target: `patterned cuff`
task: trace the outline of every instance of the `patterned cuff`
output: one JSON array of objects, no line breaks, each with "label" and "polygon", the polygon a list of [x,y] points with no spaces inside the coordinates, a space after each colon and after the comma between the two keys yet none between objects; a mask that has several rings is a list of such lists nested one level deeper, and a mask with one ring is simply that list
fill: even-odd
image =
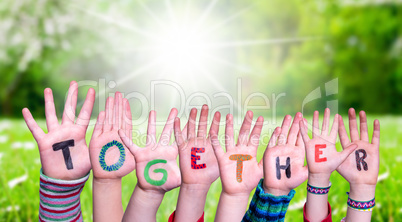
[{"label": "patterned cuff", "polygon": [[39,221],[82,221],[82,218],[80,202],[80,194],[85,184],[89,177],[89,173],[85,177],[75,180],[62,180],[51,178],[43,174],[42,169],[40,171],[40,191],[39,189],[40,197]]},{"label": "patterned cuff", "polygon": [[257,187],[254,195],[251,202],[248,210],[243,218],[243,221],[284,221],[285,215],[289,205],[289,203],[294,196],[296,191],[291,190],[288,195],[276,196],[265,192],[262,186],[263,179],[261,179]]}]

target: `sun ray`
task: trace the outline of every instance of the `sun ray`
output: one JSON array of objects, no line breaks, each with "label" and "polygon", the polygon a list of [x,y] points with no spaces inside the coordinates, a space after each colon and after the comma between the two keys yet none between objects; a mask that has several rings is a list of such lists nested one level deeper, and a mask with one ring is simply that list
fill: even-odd
[{"label": "sun ray", "polygon": [[253,4],[244,8],[232,15],[226,18],[226,19],[211,27],[210,29],[206,30],[206,33],[210,33],[218,29],[227,24],[250,9],[255,5]]},{"label": "sun ray", "polygon": [[139,0],[138,2],[140,5],[147,13],[158,25],[159,27],[163,27],[164,24],[154,12],[145,4],[144,4],[142,0]]},{"label": "sun ray", "polygon": [[204,11],[203,13],[198,19],[195,23],[194,28],[195,26],[195,30],[196,30],[203,25],[204,22],[211,12],[216,4],[218,0],[211,0],[207,7]]},{"label": "sun ray", "polygon": [[244,67],[246,66],[241,66],[237,64],[231,62],[220,57],[210,54],[207,56],[204,57],[214,62],[230,67],[240,72],[249,72],[250,70],[251,69]]},{"label": "sun ray", "polygon": [[110,24],[116,25],[117,27],[122,28],[126,30],[131,31],[137,34],[140,34],[141,36],[157,40],[158,38],[150,33],[146,31],[136,27],[131,24],[125,23],[121,21],[118,21],[115,19],[89,10],[80,8],[78,5],[70,3],[66,3],[69,5],[85,13],[86,14],[99,19]]},{"label": "sun ray", "polygon": [[[124,75],[124,77],[115,81],[116,85],[120,85],[137,76],[144,73],[144,72],[148,71],[154,67],[160,62],[160,58],[156,58],[158,59],[153,60],[150,62],[145,64],[134,71],[127,75]],[[101,95],[107,91],[107,89],[102,89],[96,94],[96,98],[98,98],[100,94]]]},{"label": "sun ray", "polygon": [[214,48],[227,48],[241,46],[247,46],[268,45],[277,44],[292,43],[301,42],[317,40],[322,40],[325,38],[321,36],[305,36],[307,37],[286,38],[271,39],[255,40],[245,40],[233,41],[217,43],[213,43],[209,44],[209,47]]},{"label": "sun ray", "polygon": [[175,24],[176,26],[177,24],[177,20],[173,10],[171,1],[169,0],[165,0],[165,3],[166,9],[171,20],[171,23]]}]

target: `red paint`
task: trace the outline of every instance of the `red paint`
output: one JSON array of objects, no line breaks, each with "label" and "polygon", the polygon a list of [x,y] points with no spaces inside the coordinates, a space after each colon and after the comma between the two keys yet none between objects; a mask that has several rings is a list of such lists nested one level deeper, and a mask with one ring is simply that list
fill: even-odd
[{"label": "red paint", "polygon": [[327,158],[326,157],[322,158],[320,158],[320,155],[323,154],[323,150],[322,152],[321,149],[326,148],[326,144],[316,144],[315,147],[315,162],[326,162],[327,160]]}]

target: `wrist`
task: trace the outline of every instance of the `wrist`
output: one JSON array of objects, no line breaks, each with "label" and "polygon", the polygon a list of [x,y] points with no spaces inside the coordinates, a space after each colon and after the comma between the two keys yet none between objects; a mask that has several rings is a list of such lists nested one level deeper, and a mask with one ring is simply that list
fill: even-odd
[{"label": "wrist", "polygon": [[208,192],[210,188],[210,185],[204,184],[190,184],[182,183],[180,187],[180,190],[186,192],[190,192],[195,195],[199,196],[200,195],[206,195]]},{"label": "wrist", "polygon": [[275,196],[279,196],[288,195],[291,190],[292,189],[288,189],[284,188],[284,189],[275,188],[267,187],[264,183],[263,185],[263,189],[265,193],[267,193],[271,194]]},{"label": "wrist", "polygon": [[321,187],[328,187],[330,183],[329,178],[330,180],[330,174],[322,173],[317,174],[311,173],[309,173],[308,180],[308,184],[312,186]]},{"label": "wrist", "polygon": [[221,196],[225,196],[226,197],[235,200],[233,201],[237,200],[239,201],[246,200],[248,201],[250,194],[248,193],[228,193],[224,191],[222,191],[221,194]]},{"label": "wrist", "polygon": [[349,197],[350,198],[354,200],[363,201],[367,201],[373,199],[375,196],[375,191],[376,185],[358,184],[350,184],[350,188]]},{"label": "wrist", "polygon": [[112,179],[98,178],[94,177],[93,179],[93,183],[104,185],[120,184],[121,184],[121,178],[116,179]]}]

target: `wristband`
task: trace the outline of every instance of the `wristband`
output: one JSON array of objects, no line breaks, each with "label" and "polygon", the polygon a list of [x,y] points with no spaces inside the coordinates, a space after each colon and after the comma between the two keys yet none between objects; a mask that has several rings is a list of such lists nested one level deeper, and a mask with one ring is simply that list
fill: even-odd
[{"label": "wristband", "polygon": [[329,190],[331,186],[331,182],[330,182],[328,187],[319,187],[311,186],[311,185],[307,183],[307,191],[313,194],[324,195],[324,194],[328,194]]},{"label": "wristband", "polygon": [[[372,211],[372,210],[375,205],[375,198],[372,199],[368,201],[358,201],[354,200],[349,197],[348,198],[347,203],[348,207],[349,207],[355,210],[360,211]],[[349,192],[346,193],[349,195]]]}]

